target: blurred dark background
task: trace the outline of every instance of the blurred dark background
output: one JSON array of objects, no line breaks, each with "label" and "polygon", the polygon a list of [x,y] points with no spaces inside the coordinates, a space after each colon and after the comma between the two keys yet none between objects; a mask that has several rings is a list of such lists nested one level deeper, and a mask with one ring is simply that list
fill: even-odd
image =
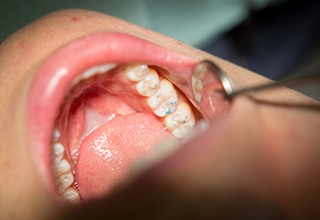
[{"label": "blurred dark background", "polygon": [[294,0],[272,7],[268,7],[258,11],[252,11],[250,15],[239,25],[213,42],[206,45],[203,49],[254,71],[275,79],[282,77],[290,73],[295,73],[310,63],[320,64],[320,1],[316,0],[308,0],[302,1]]},{"label": "blurred dark background", "polygon": [[[240,24],[202,48],[207,51],[246,68],[276,80],[292,75],[302,75],[312,73],[316,73],[320,74],[320,1],[316,0],[306,0],[304,1],[294,0],[278,5],[264,8],[258,11],[251,11],[250,15]],[[320,85],[319,82],[317,84],[299,87],[294,89],[320,100]]]},{"label": "blurred dark background", "polygon": [[[94,10],[113,15],[173,37],[183,42],[202,49],[208,52],[273,79],[279,79],[291,75],[298,75],[305,74],[310,70],[320,73],[320,0],[171,0],[134,0],[130,1],[112,0],[101,1],[95,0],[88,1],[78,0],[53,1],[35,0],[18,0],[6,1],[0,0],[0,42],[19,28],[46,14],[59,9],[70,8],[82,8]],[[320,100],[320,85],[315,85],[297,89]]]}]

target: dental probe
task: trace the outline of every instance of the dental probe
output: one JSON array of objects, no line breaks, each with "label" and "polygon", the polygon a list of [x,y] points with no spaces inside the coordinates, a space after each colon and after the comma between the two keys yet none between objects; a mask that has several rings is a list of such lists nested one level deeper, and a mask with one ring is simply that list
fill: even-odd
[{"label": "dental probe", "polygon": [[205,59],[195,66],[192,77],[196,77],[198,79],[200,74],[201,82],[206,79],[202,76],[209,74],[208,73],[202,74],[199,73],[202,71],[209,71],[213,75],[215,80],[219,81],[222,85],[222,90],[214,90],[217,92],[221,92],[225,99],[231,99],[239,95],[243,95],[255,92],[271,89],[283,86],[289,86],[307,84],[314,83],[320,80],[320,73],[313,73],[301,76],[294,77],[283,79],[278,81],[274,81],[263,84],[243,88],[236,90],[234,90],[232,81],[212,62]]}]

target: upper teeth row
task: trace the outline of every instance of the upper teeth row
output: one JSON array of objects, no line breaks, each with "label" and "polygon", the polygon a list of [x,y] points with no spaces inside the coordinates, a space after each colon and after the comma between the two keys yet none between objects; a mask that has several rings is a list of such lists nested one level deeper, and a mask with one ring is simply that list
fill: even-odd
[{"label": "upper teeth row", "polygon": [[178,104],[178,96],[176,91],[172,83],[165,79],[160,80],[158,74],[155,70],[150,68],[146,65],[130,65],[126,70],[127,78],[131,81],[136,83],[135,87],[138,93],[142,96],[147,97],[146,102],[147,104],[156,115],[160,117],[164,117],[163,123],[172,134],[178,138],[182,138],[190,131],[194,128],[195,122],[193,114],[190,106],[185,102]]},{"label": "upper teeth row", "polygon": [[192,88],[194,96],[195,99],[197,103],[200,103],[201,101],[202,96],[201,93],[203,89],[203,86],[202,79],[203,81],[207,71],[205,68],[207,67],[200,65],[198,65],[195,69],[192,76],[191,80],[192,84]]}]

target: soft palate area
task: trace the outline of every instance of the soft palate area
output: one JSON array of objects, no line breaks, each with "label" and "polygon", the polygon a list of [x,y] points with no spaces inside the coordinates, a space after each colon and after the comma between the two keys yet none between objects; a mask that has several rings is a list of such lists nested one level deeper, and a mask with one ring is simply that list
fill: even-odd
[{"label": "soft palate area", "polygon": [[161,139],[166,138],[182,139],[196,126],[197,116],[190,102],[179,89],[164,77],[165,73],[160,67],[139,63],[132,64],[106,64],[93,67],[81,74],[73,81],[73,85],[63,103],[56,121],[52,141],[52,162],[54,177],[58,194],[67,201],[74,203],[107,195],[114,187],[126,177],[132,168],[133,164],[140,160],[148,158],[154,147]]}]

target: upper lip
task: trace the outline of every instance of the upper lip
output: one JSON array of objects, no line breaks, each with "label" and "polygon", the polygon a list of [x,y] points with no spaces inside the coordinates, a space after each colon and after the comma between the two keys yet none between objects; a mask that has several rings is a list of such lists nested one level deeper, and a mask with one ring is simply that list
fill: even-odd
[{"label": "upper lip", "polygon": [[46,186],[50,186],[53,191],[54,188],[51,180],[50,149],[50,142],[55,119],[58,109],[70,87],[72,81],[75,77],[91,67],[107,63],[144,63],[159,66],[167,70],[168,72],[175,73],[171,80],[177,81],[176,84],[185,85],[189,85],[190,76],[193,68],[197,60],[185,55],[172,51],[160,46],[130,35],[121,33],[96,33],[78,39],[64,46],[51,55],[40,67],[32,83],[28,99],[28,120],[30,143],[32,153],[39,169],[40,175],[44,181]]}]

